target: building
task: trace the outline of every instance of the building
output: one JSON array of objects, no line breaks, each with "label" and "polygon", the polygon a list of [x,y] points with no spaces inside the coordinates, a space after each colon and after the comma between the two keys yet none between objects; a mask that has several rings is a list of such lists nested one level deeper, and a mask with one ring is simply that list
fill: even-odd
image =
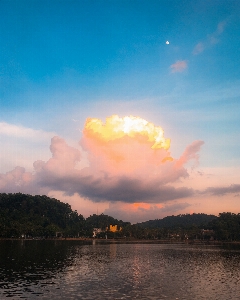
[{"label": "building", "polygon": [[118,225],[109,225],[109,229],[107,226],[106,230],[112,232],[117,232],[122,230],[122,226],[121,228],[120,226],[118,230]]}]

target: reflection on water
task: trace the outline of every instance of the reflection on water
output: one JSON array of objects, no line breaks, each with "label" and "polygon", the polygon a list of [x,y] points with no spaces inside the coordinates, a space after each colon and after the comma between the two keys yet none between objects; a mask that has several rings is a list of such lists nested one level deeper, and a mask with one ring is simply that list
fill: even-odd
[{"label": "reflection on water", "polygon": [[222,249],[215,247],[179,245],[145,244],[124,244],[71,241],[21,241],[0,241],[0,299],[10,298],[17,299],[131,299],[239,299],[240,291],[240,250]]}]

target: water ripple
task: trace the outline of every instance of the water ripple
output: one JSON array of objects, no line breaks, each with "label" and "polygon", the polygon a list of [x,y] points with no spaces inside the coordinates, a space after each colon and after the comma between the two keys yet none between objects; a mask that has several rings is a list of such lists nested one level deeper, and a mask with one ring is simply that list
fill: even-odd
[{"label": "water ripple", "polygon": [[218,248],[152,244],[125,244],[103,243],[98,244],[63,241],[0,241],[0,299],[10,298],[15,299],[96,299],[144,299],[148,300],[171,299],[217,299],[221,300],[234,299],[239,299],[240,291],[240,251],[226,250]]}]

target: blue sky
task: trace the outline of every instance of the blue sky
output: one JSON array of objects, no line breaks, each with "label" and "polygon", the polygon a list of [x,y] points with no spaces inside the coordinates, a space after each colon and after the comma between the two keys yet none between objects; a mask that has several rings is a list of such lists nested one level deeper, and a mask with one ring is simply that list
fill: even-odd
[{"label": "blue sky", "polygon": [[239,184],[236,180],[239,171],[240,155],[239,147],[240,129],[239,113],[240,109],[240,2],[236,0],[221,1],[179,0],[158,1],[134,0],[75,1],[1,0],[0,5],[0,122],[7,124],[0,132],[2,150],[0,168],[2,175],[10,171],[16,166],[21,166],[32,172],[32,163],[38,159],[47,160],[51,155],[49,148],[52,136],[56,135],[64,139],[72,146],[78,145],[86,118],[90,117],[102,119],[117,113],[121,117],[129,115],[138,116],[164,128],[165,136],[171,139],[171,152],[173,157],[179,157],[193,140],[203,140],[204,144],[199,155],[199,170],[221,170],[221,180],[217,181],[218,185],[224,183],[224,173],[231,174],[232,181],[225,184]]}]

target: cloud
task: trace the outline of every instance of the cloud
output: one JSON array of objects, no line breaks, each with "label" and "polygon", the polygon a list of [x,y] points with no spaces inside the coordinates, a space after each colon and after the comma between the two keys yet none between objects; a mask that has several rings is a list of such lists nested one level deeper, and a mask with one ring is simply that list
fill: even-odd
[{"label": "cloud", "polygon": [[186,209],[186,208],[191,206],[191,204],[184,202],[179,202],[181,203],[176,203],[169,205],[167,205],[161,209],[161,212],[167,215],[173,214],[182,210]]},{"label": "cloud", "polygon": [[185,60],[182,61],[178,60],[178,61],[170,66],[171,70],[172,68],[171,72],[174,73],[179,72],[183,72],[187,67],[187,61]]},{"label": "cloud", "polygon": [[225,19],[224,21],[223,21],[219,23],[218,24],[217,29],[215,33],[217,35],[221,35],[219,34],[223,33],[224,30],[227,23]]},{"label": "cloud", "polygon": [[199,155],[198,152],[199,152],[201,147],[204,143],[203,141],[194,141],[191,145],[187,146],[184,152],[179,159],[178,158],[177,164],[181,165],[185,165],[184,164],[191,160],[195,160],[195,163],[198,164]]},{"label": "cloud", "polygon": [[231,184],[233,185],[222,187],[209,187],[202,193],[210,194],[214,195],[221,196],[228,194],[236,194],[240,192],[240,184]]},{"label": "cloud", "polygon": [[189,176],[185,164],[191,160],[199,158],[197,154],[203,142],[197,141],[188,146],[181,157],[177,159],[172,158],[169,151],[170,139],[166,139],[162,128],[137,117],[124,117],[112,116],[106,120],[105,124],[97,119],[87,119],[80,144],[88,154],[89,166],[79,170],[78,166],[82,158],[80,150],[68,145],[64,139],[56,136],[52,138],[50,149],[52,156],[48,161],[38,160],[33,163],[34,169],[33,173],[26,172],[24,168],[18,167],[12,171],[1,175],[1,191],[10,190],[12,185],[12,190],[38,192],[61,191],[70,196],[77,193],[82,197],[97,202],[110,201],[114,202],[119,201],[130,203],[138,202],[159,203],[190,197],[195,193],[192,189],[182,186],[175,187],[174,184],[180,180]]},{"label": "cloud", "polygon": [[141,179],[134,179],[127,177],[124,178],[120,177],[116,177],[108,180],[98,180],[94,179],[85,181],[83,178],[82,185],[78,192],[82,194],[82,195],[95,201],[120,201],[130,203],[140,202],[151,203],[161,203],[177,199],[189,197],[193,195],[193,190],[185,187],[177,188],[172,187],[174,186],[167,186],[158,181],[150,182],[145,182]]},{"label": "cloud", "polygon": [[32,139],[40,141],[44,140],[48,140],[55,134],[52,132],[47,132],[40,130],[35,130],[31,128],[27,128],[23,126],[19,125],[10,124],[5,122],[0,122],[0,135],[18,138],[25,139]]},{"label": "cloud", "polygon": [[197,55],[204,51],[205,47],[205,46],[203,42],[199,42],[194,48],[193,51],[193,55]]},{"label": "cloud", "polygon": [[32,193],[36,192],[31,188],[31,182],[33,181],[33,177],[32,173],[28,172],[26,172],[25,168],[21,167],[16,167],[11,171],[10,171],[5,174],[0,174],[0,190],[1,192],[12,193],[20,192],[27,193]]},{"label": "cloud", "polygon": [[[81,205],[87,205],[96,212],[98,206],[103,213],[113,214],[122,218],[125,213],[125,220],[137,221],[163,217],[170,214],[185,212],[191,204],[191,211],[202,208],[197,203],[204,203],[205,195],[212,195],[213,202],[216,207],[220,207],[217,203],[219,195],[232,195],[232,202],[236,201],[236,197],[240,192],[240,184],[214,187],[217,182],[210,181],[203,171],[200,176],[198,170],[194,171],[192,167],[199,166],[199,154],[204,142],[199,140],[195,141],[188,145],[180,156],[176,158],[172,157],[170,150],[171,143],[170,139],[166,138],[162,128],[140,118],[134,117],[121,118],[117,116],[113,116],[107,119],[105,123],[97,119],[88,119],[85,124],[82,137],[79,143],[79,148],[70,146],[64,139],[57,136],[52,137],[50,147],[51,157],[45,160],[35,160],[33,164],[33,172],[29,172],[23,167],[16,167],[11,171],[0,174],[0,192],[19,192],[33,194],[60,195],[62,201],[73,201],[74,207],[79,203],[80,214],[82,212]],[[88,163],[84,168],[82,162],[87,156]],[[80,152],[81,147],[85,152],[85,156]],[[83,209],[86,213],[90,210]]]},{"label": "cloud", "polygon": [[227,23],[226,21],[221,21],[223,22],[218,23],[217,28],[212,34],[209,34],[205,40],[198,43],[196,45],[193,50],[193,55],[197,55],[201,53],[207,48],[211,47],[211,46],[216,44],[219,43],[219,39],[220,35],[224,32],[225,27]]},{"label": "cloud", "polygon": [[110,203],[109,208],[105,209],[103,214],[114,215],[118,219],[125,221],[131,220],[131,223],[134,223],[163,218],[169,215],[172,215],[176,213],[180,214],[182,212],[192,205],[188,204],[190,203],[183,202],[170,204],[166,205],[158,204],[153,204],[137,203],[131,204],[119,202],[113,202],[115,203]]},{"label": "cloud", "polygon": [[43,172],[45,174],[58,174],[58,176],[63,175],[67,175],[68,173],[72,173],[78,162],[80,162],[81,158],[81,154],[79,150],[75,148],[68,145],[67,144],[64,139],[61,138],[57,136],[56,136],[52,138],[51,143],[50,150],[52,154],[52,158],[49,159],[46,163],[40,160],[35,162],[34,163],[34,168],[37,174],[39,174]]},{"label": "cloud", "polygon": [[53,132],[47,132],[42,130],[38,130],[26,127],[19,125],[12,124],[4,122],[0,122],[0,143],[1,147],[0,156],[0,164],[1,172],[6,172],[10,170],[15,168],[15,166],[23,166],[29,171],[33,171],[33,161],[40,159],[45,160],[49,158],[49,142],[51,138],[56,134]]}]

